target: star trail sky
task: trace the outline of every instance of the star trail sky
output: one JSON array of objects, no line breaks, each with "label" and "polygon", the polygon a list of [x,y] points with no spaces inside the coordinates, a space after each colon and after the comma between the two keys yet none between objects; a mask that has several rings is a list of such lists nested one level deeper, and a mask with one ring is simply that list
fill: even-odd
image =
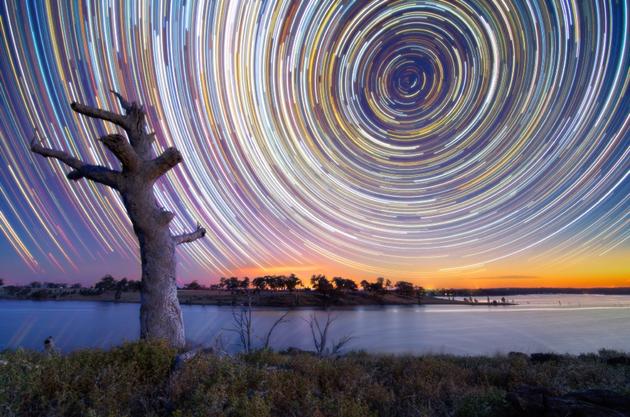
[{"label": "star trail sky", "polygon": [[385,1],[106,1],[92,1],[3,1],[0,5],[0,277],[19,283],[34,279],[91,282],[106,273],[139,277],[138,245],[118,196],[110,189],[87,182],[69,183],[64,166],[29,153],[28,144],[36,128],[47,144],[95,163],[116,166],[116,162],[95,139],[117,128],[73,113],[68,104],[73,101],[120,111],[110,88],[145,104],[160,149],[176,145],[185,161],[157,185],[160,204],[177,214],[172,226],[176,234],[201,221],[209,231],[207,239],[179,249],[179,279],[210,281],[220,276],[295,272],[303,277],[317,272],[363,279],[380,275],[408,279],[428,286],[583,285],[630,285],[629,203],[630,183],[628,2],[620,0]]}]

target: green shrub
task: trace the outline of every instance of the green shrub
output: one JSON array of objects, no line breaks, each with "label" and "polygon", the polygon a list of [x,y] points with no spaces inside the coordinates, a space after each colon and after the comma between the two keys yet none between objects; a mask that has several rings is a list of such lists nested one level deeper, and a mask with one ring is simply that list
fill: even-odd
[{"label": "green shrub", "polygon": [[2,415],[36,416],[49,415],[58,416],[111,415],[122,416],[154,413],[162,407],[158,398],[159,389],[168,378],[175,351],[159,343],[136,342],[123,345],[108,352],[93,350],[78,351],[67,356],[52,356],[19,350],[15,352],[2,354],[2,359],[8,363],[0,368],[0,403],[4,409]]},{"label": "green shrub", "polygon": [[506,392],[492,387],[485,390],[473,391],[466,394],[456,402],[455,413],[455,417],[491,417],[500,415],[504,415],[505,410],[507,406],[507,402],[505,398]]},{"label": "green shrub", "polygon": [[161,343],[136,342],[126,344],[108,351],[86,350],[63,356],[52,356],[21,350],[0,353],[0,416],[130,416],[291,417],[365,417],[457,416],[462,417],[504,415],[506,393],[521,385],[543,387],[560,394],[573,390],[592,388],[611,389],[621,393],[630,393],[630,366],[617,360],[612,366],[609,359],[623,356],[620,352],[561,357],[561,361],[533,362],[523,355],[487,357],[460,357],[440,355],[412,356],[389,356],[354,353],[338,358],[319,358],[307,353],[292,355],[263,351],[232,357],[201,353],[174,372],[173,364],[176,352]]}]

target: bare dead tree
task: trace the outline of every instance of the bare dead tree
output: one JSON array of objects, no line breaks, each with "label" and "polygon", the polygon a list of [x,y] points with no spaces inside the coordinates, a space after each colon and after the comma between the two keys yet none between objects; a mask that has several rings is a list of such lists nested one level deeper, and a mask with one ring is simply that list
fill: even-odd
[{"label": "bare dead tree", "polygon": [[263,348],[264,349],[269,349],[270,347],[271,336],[278,325],[288,322],[290,320],[286,319],[286,318],[289,313],[289,311],[287,311],[276,320],[272,325],[268,331],[264,339]]},{"label": "bare dead tree", "polygon": [[336,321],[337,317],[334,316],[328,311],[325,322],[321,323],[315,314],[312,314],[306,321],[310,328],[314,347],[317,355],[321,357],[329,355],[338,355],[342,349],[353,337],[348,335],[344,336],[338,340],[332,342],[330,348],[327,347],[329,334],[328,333],[332,324]]},{"label": "bare dead tree", "polygon": [[[254,335],[253,321],[252,294],[248,292],[247,302],[237,309],[232,309],[233,327],[225,330],[237,333],[240,345],[244,352],[249,353],[255,350],[253,343]],[[277,326],[281,324],[290,321],[286,318],[289,313],[289,310],[277,318],[262,339],[263,341],[262,349],[269,349],[272,335]]]},{"label": "bare dead tree", "polygon": [[182,161],[182,155],[176,148],[170,147],[156,158],[153,148],[155,134],[147,132],[144,107],[135,102],[129,102],[117,92],[113,91],[125,113],[120,114],[74,102],[70,106],[76,112],[86,116],[115,124],[126,132],[126,138],[120,134],[109,134],[100,138],[101,143],[122,163],[120,171],[86,163],[63,151],[48,148],[41,145],[36,134],[31,143],[31,151],[44,157],[56,159],[72,168],[66,178],[75,181],[84,178],[117,190],[121,196],[139,243],[142,267],[141,309],[140,313],[141,337],[147,339],[164,339],[176,348],[184,347],[185,341],[181,310],[177,296],[175,246],[194,241],[206,235],[206,230],[198,224],[193,232],[172,236],[169,226],[175,214],[159,206],[154,193],[153,186],[157,180]]},{"label": "bare dead tree", "polygon": [[241,306],[237,309],[232,309],[233,328],[225,330],[234,332],[238,334],[241,347],[245,353],[250,353],[252,350],[252,297],[249,295],[247,303]]}]

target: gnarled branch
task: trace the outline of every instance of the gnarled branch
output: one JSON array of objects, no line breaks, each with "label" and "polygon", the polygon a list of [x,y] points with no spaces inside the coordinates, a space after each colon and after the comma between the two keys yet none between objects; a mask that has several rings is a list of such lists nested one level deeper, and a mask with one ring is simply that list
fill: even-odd
[{"label": "gnarled branch", "polygon": [[133,104],[129,102],[119,93],[113,90],[109,91],[116,96],[120,103],[120,104],[126,112],[130,112],[133,107]]},{"label": "gnarled branch", "polygon": [[121,94],[113,90],[110,90],[117,98],[125,111],[125,119],[127,123],[126,129],[130,135],[145,134],[144,127],[144,122],[146,114],[143,106],[134,101],[130,102],[125,99]]},{"label": "gnarled branch", "polygon": [[89,117],[95,118],[111,122],[125,129],[130,134],[144,133],[143,126],[144,128],[145,112],[143,106],[135,102],[129,102],[120,94],[112,90],[111,92],[117,97],[121,105],[125,111],[124,115],[79,103],[75,102],[71,103],[71,108],[75,111]]},{"label": "gnarled branch", "polygon": [[149,162],[148,175],[149,179],[156,179],[163,175],[183,160],[181,153],[174,147],[170,147],[164,151],[161,155],[154,159]]},{"label": "gnarled branch", "polygon": [[74,101],[71,105],[72,110],[76,112],[92,118],[95,118],[103,120],[108,121],[126,129],[130,127],[126,116],[105,110],[85,105]]},{"label": "gnarled branch", "polygon": [[53,149],[44,147],[38,143],[35,136],[31,142],[31,151],[47,158],[54,158],[73,168],[71,172],[67,174],[68,179],[77,181],[78,179],[85,178],[117,189],[119,180],[119,172],[100,166],[88,164],[74,157],[63,151]]},{"label": "gnarled branch", "polygon": [[110,134],[100,138],[100,140],[120,161],[124,169],[131,171],[137,170],[140,165],[141,161],[140,159],[131,145],[121,134]]},{"label": "gnarled branch", "polygon": [[205,236],[206,233],[206,229],[202,227],[198,222],[197,226],[195,231],[190,233],[173,236],[173,239],[176,245],[192,242]]},{"label": "gnarled branch", "polygon": [[80,168],[74,170],[67,174],[68,179],[75,181],[85,178],[117,189],[119,185],[118,180],[119,173],[117,172],[102,166],[86,164]]},{"label": "gnarled branch", "polygon": [[99,119],[113,123],[123,128],[126,132],[130,143],[137,155],[142,160],[148,160],[152,158],[151,145],[154,139],[153,134],[146,133],[146,122],[145,124],[146,113],[143,106],[135,102],[129,102],[118,92],[111,90],[120,103],[124,110],[124,114],[120,114],[113,112],[75,102],[71,103],[71,108],[75,111],[86,116]]}]

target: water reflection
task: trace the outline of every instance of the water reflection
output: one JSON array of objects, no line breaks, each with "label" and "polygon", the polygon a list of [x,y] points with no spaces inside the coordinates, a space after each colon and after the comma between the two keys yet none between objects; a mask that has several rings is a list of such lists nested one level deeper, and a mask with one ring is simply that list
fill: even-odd
[{"label": "water reflection", "polygon": [[[601,348],[630,350],[630,338],[627,325],[630,316],[630,296],[600,296],[551,295],[517,297],[518,306],[478,307],[444,305],[375,307],[362,307],[333,310],[337,319],[331,330],[331,338],[336,339],[349,335],[353,337],[346,349],[386,353],[449,353],[465,355],[505,353],[512,351],[534,352],[547,351],[577,353],[596,351]],[[129,340],[135,340],[139,332],[139,305],[91,302],[19,301],[0,301],[0,349],[22,347],[41,350],[45,337],[53,335],[60,350],[66,351],[89,347],[108,347]],[[187,337],[192,344],[210,346],[220,337],[225,347],[232,351],[238,350],[236,334],[227,330],[232,327],[232,310],[228,307],[206,306],[183,306]],[[276,349],[297,348],[312,349],[312,338],[306,319],[312,314],[326,315],[322,310],[303,308],[291,311],[287,317],[290,321],[279,326],[273,336],[271,345]],[[271,325],[285,311],[271,308],[260,308],[255,310],[253,322],[257,337],[263,338]]]}]

